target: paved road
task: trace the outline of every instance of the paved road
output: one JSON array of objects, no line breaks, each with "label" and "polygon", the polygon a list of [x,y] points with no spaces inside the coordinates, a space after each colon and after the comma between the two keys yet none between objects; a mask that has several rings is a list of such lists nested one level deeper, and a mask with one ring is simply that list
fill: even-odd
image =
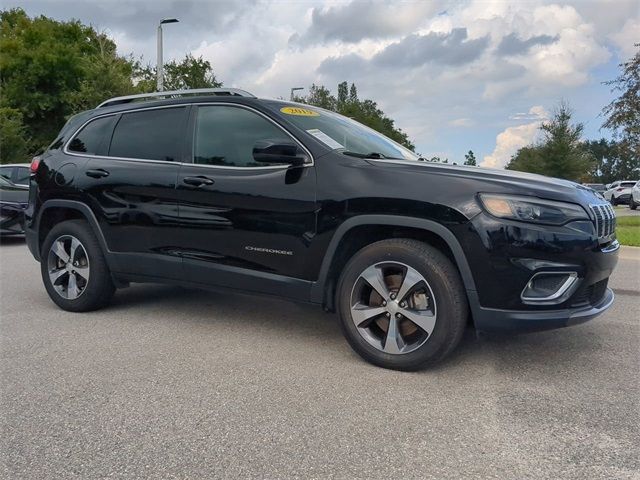
[{"label": "paved road", "polygon": [[627,206],[621,206],[623,205],[615,207],[616,216],[620,217],[621,216],[631,216],[636,217],[640,216],[640,209],[632,210]]},{"label": "paved road", "polygon": [[139,286],[119,292],[112,308],[90,314],[69,314],[54,307],[41,286],[37,267],[21,241],[0,244],[1,356],[1,474],[5,479],[122,478],[455,478],[577,478],[640,478],[640,395],[639,372],[640,250],[626,249],[612,283],[619,293],[615,306],[603,317],[584,325],[558,331],[514,337],[476,337],[470,330],[454,357],[434,370],[409,374],[383,370],[364,363],[351,351],[339,333],[335,318],[311,307],[262,298],[184,290],[161,286]]}]

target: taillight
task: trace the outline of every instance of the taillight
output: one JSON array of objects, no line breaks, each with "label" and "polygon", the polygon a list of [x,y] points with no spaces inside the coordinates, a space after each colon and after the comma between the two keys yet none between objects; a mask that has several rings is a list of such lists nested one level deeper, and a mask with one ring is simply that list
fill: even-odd
[{"label": "taillight", "polygon": [[619,192],[625,190],[625,188],[621,187],[617,188],[617,192],[618,190]]},{"label": "taillight", "polygon": [[36,156],[37,157],[33,157],[33,158],[30,165],[30,172],[34,174],[37,172],[40,162],[40,157]]}]

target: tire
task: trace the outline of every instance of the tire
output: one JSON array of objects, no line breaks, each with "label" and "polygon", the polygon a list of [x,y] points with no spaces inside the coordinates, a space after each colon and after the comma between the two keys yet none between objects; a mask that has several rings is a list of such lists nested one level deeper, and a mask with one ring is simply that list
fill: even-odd
[{"label": "tire", "polygon": [[85,221],[77,220],[63,222],[55,226],[48,234],[43,243],[41,251],[41,273],[44,285],[52,301],[62,309],[73,312],[85,312],[99,309],[109,304],[115,292],[115,288],[99,242],[89,225]]},{"label": "tire", "polygon": [[[468,304],[464,287],[457,269],[447,257],[435,248],[419,241],[408,239],[390,239],[374,243],[362,249],[353,256],[344,269],[339,280],[336,297],[341,329],[352,348],[365,360],[375,365],[385,368],[408,371],[418,370],[437,363],[451,353],[461,340],[465,329],[468,316]],[[390,331],[398,333],[394,337],[395,341],[388,340]],[[383,278],[384,286],[375,279]],[[415,324],[409,317],[418,320]],[[414,288],[406,288],[414,283]],[[377,283],[377,289],[371,286]]]},{"label": "tire", "polygon": [[629,206],[631,210],[636,210],[638,204],[636,204],[632,196],[629,201]]},{"label": "tire", "polygon": [[618,204],[617,199],[613,196],[612,195],[610,202],[612,205],[613,206],[617,206]]}]

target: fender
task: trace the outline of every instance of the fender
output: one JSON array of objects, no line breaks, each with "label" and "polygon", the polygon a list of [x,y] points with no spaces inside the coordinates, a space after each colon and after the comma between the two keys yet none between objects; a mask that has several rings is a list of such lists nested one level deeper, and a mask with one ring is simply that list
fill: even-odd
[{"label": "fender", "polygon": [[415,228],[428,231],[441,237],[449,247],[453,254],[465,287],[468,293],[476,291],[475,283],[468,262],[461,246],[457,239],[451,231],[439,223],[430,220],[412,217],[385,215],[360,215],[344,221],[337,229],[328,247],[320,269],[318,280],[311,287],[311,303],[323,303],[329,270],[334,256],[341,240],[348,231],[355,227],[363,225],[383,225]]},{"label": "fender", "polygon": [[[81,202],[73,200],[54,199],[45,201],[39,209],[38,215],[33,224],[35,232],[39,232],[41,218],[46,210],[52,208],[65,208],[78,211],[83,215],[91,227],[99,242],[106,259],[109,264],[110,252],[108,248],[106,240],[99,226],[98,220],[92,210],[85,204]],[[38,260],[40,259],[40,247],[38,242],[35,246]]]}]

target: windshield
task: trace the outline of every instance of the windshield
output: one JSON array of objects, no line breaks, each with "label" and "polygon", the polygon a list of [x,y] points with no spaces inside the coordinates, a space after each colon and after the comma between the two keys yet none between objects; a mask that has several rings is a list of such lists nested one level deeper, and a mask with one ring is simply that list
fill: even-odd
[{"label": "windshield", "polygon": [[301,106],[284,106],[278,110],[288,120],[311,135],[330,148],[356,156],[376,158],[389,158],[396,159],[417,160],[418,156],[408,149],[370,128],[345,116],[321,108],[299,105]]}]

